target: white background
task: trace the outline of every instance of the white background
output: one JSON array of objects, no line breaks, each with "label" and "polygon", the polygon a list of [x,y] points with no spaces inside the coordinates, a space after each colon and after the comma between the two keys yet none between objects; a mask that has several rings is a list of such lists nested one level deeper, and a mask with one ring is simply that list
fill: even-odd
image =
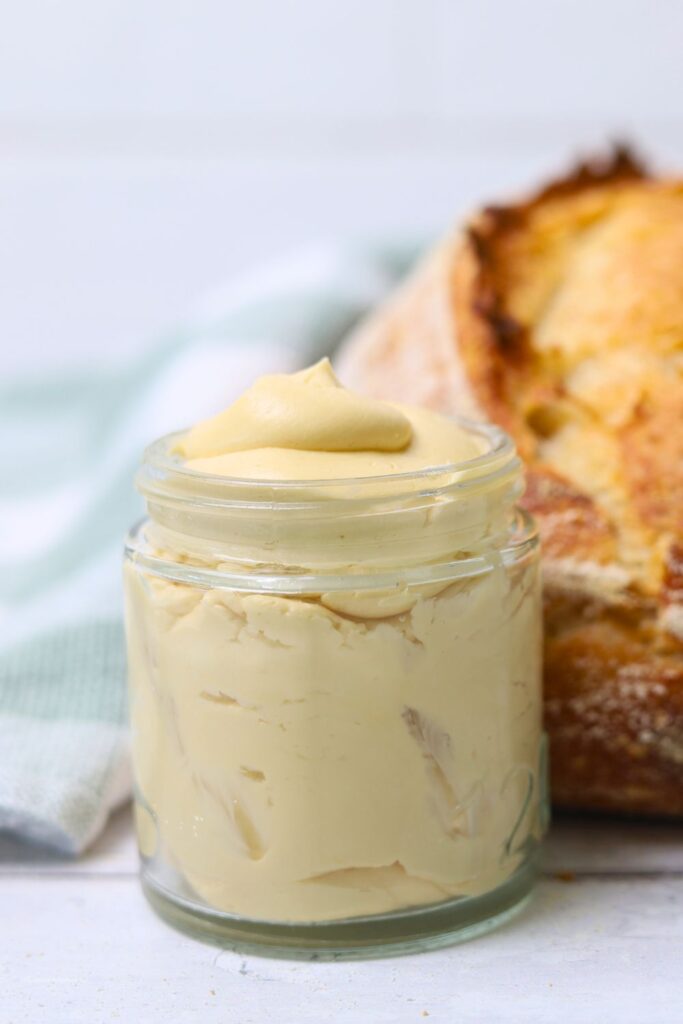
[{"label": "white background", "polygon": [[503,198],[563,168],[572,157],[615,136],[630,136],[663,167],[683,168],[683,5],[675,0],[238,0],[1,0],[0,5],[0,370],[121,358],[174,322],[203,291],[236,272],[310,241],[344,236],[438,234],[480,200]]}]

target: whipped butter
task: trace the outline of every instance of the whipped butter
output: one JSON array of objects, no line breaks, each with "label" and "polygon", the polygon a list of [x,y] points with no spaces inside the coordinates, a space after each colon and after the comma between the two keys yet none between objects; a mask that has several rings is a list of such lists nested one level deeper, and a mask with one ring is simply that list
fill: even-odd
[{"label": "whipped butter", "polygon": [[515,491],[484,434],[428,411],[361,398],[342,388],[326,360],[298,374],[265,376],[226,411],[168,442],[164,458],[168,483],[160,489],[157,470],[144,485],[152,520],[132,542],[126,569],[127,625],[139,837],[147,866],[167,889],[175,878],[185,897],[240,917],[286,922],[316,922],[383,913],[489,892],[507,882],[532,850],[540,831],[540,616],[536,550],[529,539],[520,544],[509,531]]},{"label": "whipped butter", "polygon": [[260,378],[242,397],[221,414],[197,425],[176,443],[176,451],[186,459],[188,467],[202,472],[226,476],[275,480],[324,480],[404,473],[465,461],[483,453],[482,441],[464,430],[456,422],[431,411],[377,401],[356,395],[340,385],[327,358],[307,369],[290,375],[271,375]]}]

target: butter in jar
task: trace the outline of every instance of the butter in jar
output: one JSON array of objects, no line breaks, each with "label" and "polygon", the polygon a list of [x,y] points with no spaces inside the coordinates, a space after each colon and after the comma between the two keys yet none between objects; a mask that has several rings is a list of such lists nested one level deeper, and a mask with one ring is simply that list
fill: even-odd
[{"label": "butter in jar", "polygon": [[297,374],[263,377],[226,411],[182,434],[162,439],[147,450],[137,483],[147,502],[148,519],[128,537],[125,588],[137,819],[144,887],[153,905],[171,922],[223,944],[300,956],[354,956],[440,945],[485,930],[509,915],[531,890],[545,815],[544,746],[541,728],[541,628],[537,538],[530,520],[514,507],[521,488],[521,467],[511,442],[499,429],[450,419],[422,409],[364,399],[342,388],[326,360]]}]

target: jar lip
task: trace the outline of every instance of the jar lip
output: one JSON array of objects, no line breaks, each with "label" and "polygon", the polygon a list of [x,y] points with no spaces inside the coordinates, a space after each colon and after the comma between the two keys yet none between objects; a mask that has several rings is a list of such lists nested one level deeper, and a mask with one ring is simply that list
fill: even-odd
[{"label": "jar lip", "polygon": [[419,586],[441,582],[450,583],[458,579],[469,579],[490,573],[498,564],[513,565],[539,548],[538,530],[532,515],[516,506],[510,532],[493,559],[489,550],[481,550],[407,566],[353,566],[332,568],[328,566],[314,570],[309,567],[294,566],[279,572],[269,565],[235,563],[214,568],[190,562],[179,562],[150,548],[145,533],[148,520],[139,521],[126,536],[124,547],[125,559],[148,574],[170,582],[193,585],[203,588],[256,593],[313,596],[333,592],[392,590],[399,586]]},{"label": "jar lip", "polygon": [[259,501],[259,493],[263,494],[263,500],[272,503],[274,493],[287,503],[298,501],[297,496],[305,493],[307,499],[313,488],[320,499],[325,500],[325,491],[334,492],[334,500],[338,500],[339,487],[352,489],[355,499],[367,500],[377,498],[372,488],[397,486],[390,495],[395,498],[419,492],[421,483],[430,490],[449,490],[455,483],[460,488],[476,488],[519,473],[522,465],[511,437],[496,425],[454,416],[450,418],[465,430],[485,440],[489,448],[474,458],[403,472],[365,476],[291,480],[227,476],[208,473],[188,467],[181,458],[172,454],[173,445],[186,431],[177,431],[163,436],[145,448],[141,467],[136,475],[136,486],[145,497],[168,497],[201,502],[205,496],[213,506],[220,505],[232,506],[239,502],[239,493],[248,494],[250,504]]}]

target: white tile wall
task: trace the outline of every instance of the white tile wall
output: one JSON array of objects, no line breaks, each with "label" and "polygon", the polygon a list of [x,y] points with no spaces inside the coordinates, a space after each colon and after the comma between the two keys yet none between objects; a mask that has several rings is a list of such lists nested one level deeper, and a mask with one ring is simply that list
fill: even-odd
[{"label": "white tile wall", "polygon": [[224,0],[26,0],[2,7],[0,25],[0,348],[6,364],[28,367],[46,355],[57,361],[118,358],[172,320],[205,288],[245,265],[315,238],[349,234],[438,232],[474,203],[518,189],[563,165],[578,148],[587,149],[616,134],[632,134],[664,164],[683,166],[683,3],[672,0]]}]

